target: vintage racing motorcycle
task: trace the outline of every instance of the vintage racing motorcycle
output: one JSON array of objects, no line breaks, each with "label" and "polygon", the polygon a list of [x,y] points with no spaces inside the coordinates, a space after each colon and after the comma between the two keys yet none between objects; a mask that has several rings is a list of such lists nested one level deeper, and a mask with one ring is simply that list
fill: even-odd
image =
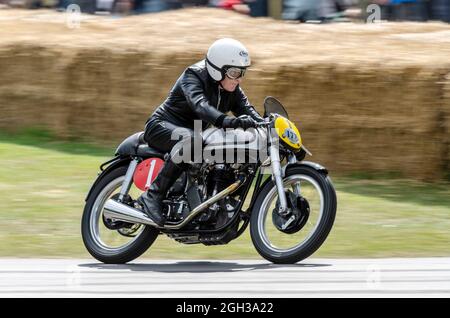
[{"label": "vintage racing motorcycle", "polygon": [[224,150],[244,153],[245,159],[230,163],[219,163],[206,159],[200,164],[193,163],[174,184],[163,202],[167,220],[163,227],[157,226],[140,208],[136,200],[149,186],[163,165],[164,154],[149,146],[143,139],[143,133],[137,133],[124,140],[116,150],[116,156],[99,167],[101,171],[88,193],[82,219],[82,235],[85,246],[91,255],[101,262],[117,264],[130,262],[144,253],[154,242],[159,234],[164,234],[180,243],[214,245],[226,244],[240,236],[250,224],[250,233],[254,246],[260,255],[273,263],[290,264],[298,262],[310,256],[323,244],[333,226],[337,204],[336,194],[326,168],[316,163],[303,160],[309,151],[304,147],[299,131],[289,119],[286,111],[280,102],[271,96],[264,100],[265,122],[251,132],[238,129],[232,131],[233,143],[227,143],[223,129],[209,128],[203,132],[204,149],[211,152]]}]

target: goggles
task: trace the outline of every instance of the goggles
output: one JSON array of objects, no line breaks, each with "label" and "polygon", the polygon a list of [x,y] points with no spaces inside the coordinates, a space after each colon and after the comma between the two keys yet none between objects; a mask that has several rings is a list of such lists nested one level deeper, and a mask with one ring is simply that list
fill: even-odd
[{"label": "goggles", "polygon": [[244,77],[246,70],[245,68],[231,67],[227,69],[226,68],[225,75],[229,78],[235,80],[241,77]]}]

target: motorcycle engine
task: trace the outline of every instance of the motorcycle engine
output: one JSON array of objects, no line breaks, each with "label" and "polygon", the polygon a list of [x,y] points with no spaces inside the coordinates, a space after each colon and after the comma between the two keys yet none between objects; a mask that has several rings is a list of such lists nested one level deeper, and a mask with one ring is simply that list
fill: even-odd
[{"label": "motorcycle engine", "polygon": [[[208,227],[208,228],[213,227],[217,228],[225,224],[234,214],[234,209],[237,205],[238,201],[230,197],[226,197],[213,205],[199,217],[199,222]],[[234,170],[228,164],[215,164],[211,169],[206,179],[207,198],[210,198],[216,195],[236,181]]]},{"label": "motorcycle engine", "polygon": [[168,221],[172,222],[177,223],[183,220],[189,215],[190,211],[188,203],[186,200],[181,199],[179,200],[167,200],[163,201],[165,209],[164,212],[166,215]]}]

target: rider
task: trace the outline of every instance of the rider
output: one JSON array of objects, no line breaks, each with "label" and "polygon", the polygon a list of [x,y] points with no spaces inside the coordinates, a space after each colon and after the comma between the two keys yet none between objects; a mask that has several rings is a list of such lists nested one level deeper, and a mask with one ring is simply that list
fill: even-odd
[{"label": "rider", "polygon": [[[139,204],[143,207],[143,211],[156,223],[161,227],[165,222],[165,218],[162,212],[162,200],[166,195],[169,189],[181,174],[185,166],[181,164],[174,163],[173,159],[188,142],[193,147],[194,129],[194,120],[202,120],[202,130],[210,124],[221,128],[241,128],[245,129],[256,126],[256,123],[263,120],[250,103],[239,85],[241,82],[246,70],[250,65],[250,59],[247,49],[237,40],[225,38],[215,42],[210,46],[205,59],[187,68],[179,78],[170,92],[168,98],[160,105],[146,122],[144,139],[149,145],[169,154],[162,169],[147,191],[138,198]],[[185,128],[181,140],[171,140],[173,130],[181,127]],[[230,111],[239,118],[226,115]]]}]

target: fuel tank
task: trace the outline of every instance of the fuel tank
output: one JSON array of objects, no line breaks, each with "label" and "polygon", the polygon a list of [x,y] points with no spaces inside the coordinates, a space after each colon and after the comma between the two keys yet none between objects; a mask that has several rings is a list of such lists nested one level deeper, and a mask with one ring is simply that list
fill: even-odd
[{"label": "fuel tank", "polygon": [[[233,163],[231,157],[241,163],[251,160],[250,163],[255,163],[259,160],[265,160],[267,157],[267,132],[264,128],[244,130],[240,128],[236,129],[229,129],[225,130],[217,128],[208,128],[203,132],[204,152],[204,157],[206,158],[210,155],[218,159],[222,153],[227,163]],[[219,162],[221,160],[213,160]],[[237,159],[235,156],[237,153]]]}]

